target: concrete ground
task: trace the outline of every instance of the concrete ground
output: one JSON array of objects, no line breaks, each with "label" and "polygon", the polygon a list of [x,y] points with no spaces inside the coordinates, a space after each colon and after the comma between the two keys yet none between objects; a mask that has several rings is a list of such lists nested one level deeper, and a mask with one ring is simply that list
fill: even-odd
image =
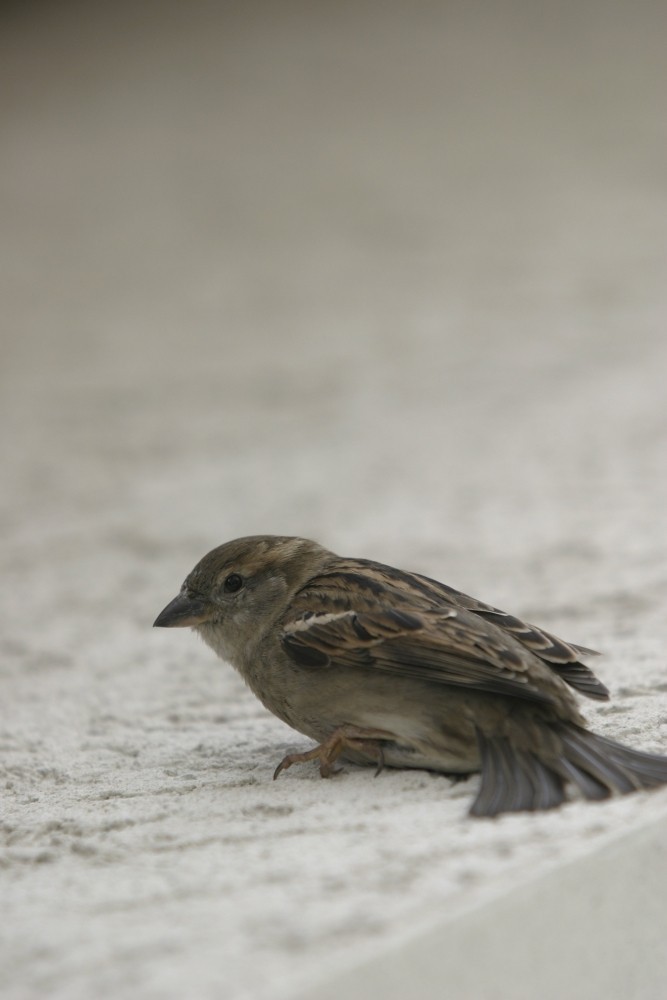
[{"label": "concrete ground", "polygon": [[326,783],[306,766],[270,781],[278,759],[308,742],[265,713],[236,675],[186,632],[151,631],[151,622],[204,551],[241,533],[292,533],[314,537],[335,550],[418,569],[605,653],[595,666],[613,694],[611,703],[583,705],[593,728],[639,747],[667,753],[667,404],[667,231],[665,7],[656,3],[524,3],[195,3],[5,5],[0,35],[2,327],[2,580],[0,643],[2,994],[3,998],[267,1000],[392,997],[659,997],[667,974],[663,931],[667,917],[667,791],[484,822],[466,818],[475,780],[454,786],[428,774],[355,770]]}]

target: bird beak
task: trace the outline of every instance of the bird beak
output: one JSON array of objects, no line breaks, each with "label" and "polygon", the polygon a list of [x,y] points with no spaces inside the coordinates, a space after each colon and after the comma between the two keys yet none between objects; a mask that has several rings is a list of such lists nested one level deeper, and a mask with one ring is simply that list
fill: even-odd
[{"label": "bird beak", "polygon": [[164,608],[153,623],[153,627],[185,627],[198,625],[207,620],[211,615],[213,608],[209,602],[181,593]]}]

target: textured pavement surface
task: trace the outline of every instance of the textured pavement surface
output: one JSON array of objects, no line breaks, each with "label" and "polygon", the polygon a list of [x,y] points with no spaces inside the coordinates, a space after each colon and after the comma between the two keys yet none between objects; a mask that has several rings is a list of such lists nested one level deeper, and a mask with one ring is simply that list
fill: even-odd
[{"label": "textured pavement surface", "polygon": [[[316,993],[359,962],[377,960],[447,918],[479,921],[510,892],[577,865],[581,902],[606,898],[599,857],[621,837],[634,864],[646,852],[644,886],[667,876],[641,839],[667,819],[667,791],[591,805],[575,802],[555,813],[474,823],[465,816],[474,788],[424,774],[354,770],[325,783],[307,766],[270,781],[281,755],[308,742],[265,713],[235,674],[187,632],[150,631],[151,622],[204,551],[242,533],[290,533],[313,537],[342,554],[361,555],[422,571],[606,654],[595,664],[613,701],[583,706],[594,729],[647,750],[667,752],[667,402],[667,202],[664,39],[667,20],[662,5],[498,3],[485,11],[448,3],[216,4],[16,5],[4,11],[0,38],[2,327],[0,361],[2,429],[0,668],[1,989],[3,997],[271,1000]],[[638,955],[634,996],[643,996],[642,901],[627,890],[626,947]],[[442,968],[480,964],[479,950],[443,935]],[[496,947],[489,975],[502,995],[509,969]]]}]

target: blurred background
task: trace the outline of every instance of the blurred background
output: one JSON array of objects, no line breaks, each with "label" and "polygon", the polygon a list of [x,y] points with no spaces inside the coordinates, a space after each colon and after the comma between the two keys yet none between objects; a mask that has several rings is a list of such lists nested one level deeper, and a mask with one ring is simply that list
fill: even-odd
[{"label": "blurred background", "polygon": [[440,571],[466,575],[465,564],[493,546],[498,558],[518,561],[567,539],[582,552],[624,543],[614,513],[629,476],[657,489],[645,445],[666,429],[663,402],[666,309],[665,6],[655,3],[393,2],[160,2],[8,4],[1,19],[3,342],[6,522],[13,533],[122,531],[161,547],[185,543],[193,553],[241,533],[268,532],[314,535],[333,547],[355,545],[370,556],[428,561],[436,545]]},{"label": "blurred background", "polygon": [[[17,888],[13,954],[25,956],[18,976],[36,975],[46,959],[33,951],[32,923],[55,942],[52,962],[72,961],[85,939],[90,979],[81,980],[82,997],[109,956],[107,987],[113,993],[120,942],[130,956],[133,933],[152,935],[147,963],[165,936],[159,893],[150,885],[132,926],[108,899],[124,885],[98,834],[117,888],[90,878],[84,851],[70,856],[71,815],[83,816],[77,838],[97,829],[99,781],[142,784],[126,809],[149,809],[154,781],[145,755],[155,753],[155,784],[205,766],[198,749],[211,746],[206,766],[265,768],[277,740],[290,738],[190,636],[150,633],[150,624],[192,566],[211,547],[243,533],[289,533],[312,537],[346,555],[367,556],[421,571],[608,653],[599,672],[614,691],[632,668],[636,675],[626,705],[629,714],[597,718],[619,739],[637,723],[632,692],[664,681],[667,510],[667,6],[651,0],[163,0],[5,3],[0,14],[1,571],[7,586],[0,610],[0,713],[17,775],[15,844],[65,857],[62,879]],[[214,905],[227,906],[240,983],[254,962],[261,899],[225,885]],[[239,845],[205,862],[202,885],[218,871],[265,887],[273,873],[257,874],[266,827],[257,828],[257,856],[238,864]],[[373,920],[390,920],[391,904],[419,897],[398,859],[395,891],[386,882]],[[153,834],[137,818],[115,855],[129,868]],[[174,896],[181,926],[193,929],[179,961],[199,963],[199,928]],[[334,871],[331,883],[307,882],[316,909],[335,883],[344,911],[351,884]],[[413,835],[372,827],[367,842],[406,851]],[[78,908],[90,884],[100,893],[100,925]],[[310,818],[318,830],[343,821],[344,809]],[[198,817],[216,815],[219,772]],[[54,847],[45,818],[68,816]],[[80,894],[72,892],[70,861],[80,857]],[[126,885],[128,900],[140,899],[137,870]],[[438,892],[430,857],[422,885]],[[337,938],[324,921],[323,955]],[[212,966],[221,961],[220,940],[210,940]],[[650,719],[657,750],[661,717],[656,709]],[[378,866],[360,861],[357,883]],[[439,796],[459,817],[461,799]]]}]

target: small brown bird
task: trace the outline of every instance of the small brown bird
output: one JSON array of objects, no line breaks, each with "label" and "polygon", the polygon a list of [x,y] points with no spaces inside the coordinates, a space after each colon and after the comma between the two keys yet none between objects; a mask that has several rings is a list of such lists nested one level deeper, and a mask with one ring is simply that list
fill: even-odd
[{"label": "small brown bird", "polygon": [[253,536],[232,541],[209,552],[188,575],[178,596],[161,612],[154,624],[161,627],[193,627],[220,657],[234,665],[263,704],[284,722],[317,741],[315,749],[285,756],[273,776],[296,763],[318,759],[323,778],[333,774],[338,756],[356,763],[436,771],[460,778],[481,770],[481,784],[470,811],[474,816],[493,816],[502,812],[553,808],[565,799],[565,786],[571,782],[590,800],[667,783],[667,757],[637,751],[587,730],[571,688],[594,699],[607,700],[609,692],[581,660],[594,652],[563,641],[531,625],[427,577],[363,559],[342,558],[311,541],[295,537]]}]

